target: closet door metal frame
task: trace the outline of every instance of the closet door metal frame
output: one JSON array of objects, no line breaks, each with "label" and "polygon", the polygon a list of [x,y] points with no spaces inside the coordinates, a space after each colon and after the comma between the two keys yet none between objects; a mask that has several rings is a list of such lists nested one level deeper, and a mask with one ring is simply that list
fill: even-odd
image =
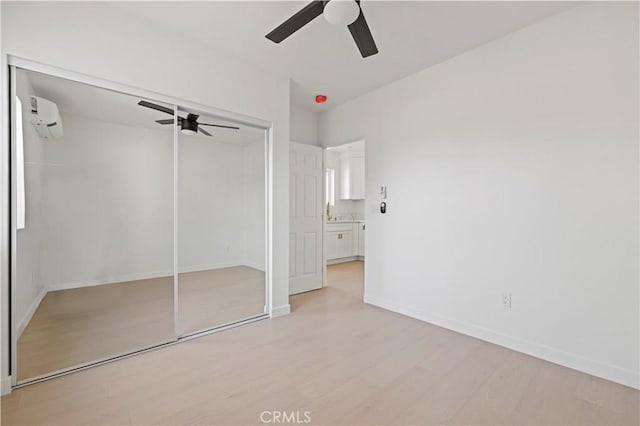
[{"label": "closet door metal frame", "polygon": [[[272,237],[271,214],[273,206],[272,199],[273,126],[271,122],[240,114],[215,108],[174,97],[59,68],[7,54],[7,64],[9,68],[9,133],[8,146],[9,156],[2,165],[9,173],[9,184],[2,187],[2,198],[10,201],[9,206],[3,205],[3,212],[10,219],[7,227],[10,232],[2,234],[3,244],[10,249],[8,262],[9,276],[9,313],[3,312],[4,318],[9,320],[9,335],[2,339],[2,346],[8,345],[10,357],[9,365],[12,389],[50,379],[178,343],[270,317],[272,305],[271,301],[272,287]],[[23,381],[18,384],[17,375],[17,325],[14,308],[16,301],[16,241],[15,162],[15,117],[16,69],[32,71],[124,94],[173,105],[175,117],[179,108],[187,109],[221,119],[263,130],[265,135],[264,153],[265,173],[265,305],[263,314],[258,315],[181,336],[178,333],[178,201],[177,185],[178,167],[178,133],[177,120],[174,124],[173,147],[174,229],[173,253],[174,299],[174,340],[153,346],[84,363]]]}]

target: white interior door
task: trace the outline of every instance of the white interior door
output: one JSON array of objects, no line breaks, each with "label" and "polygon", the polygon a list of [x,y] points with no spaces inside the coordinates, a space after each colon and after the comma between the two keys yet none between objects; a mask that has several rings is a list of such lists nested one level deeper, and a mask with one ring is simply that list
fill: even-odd
[{"label": "white interior door", "polygon": [[323,229],[322,189],[323,167],[323,150],[318,147],[291,142],[290,147],[290,280],[290,295],[321,288],[323,270],[322,266],[323,256],[322,246],[323,242],[322,234]]}]

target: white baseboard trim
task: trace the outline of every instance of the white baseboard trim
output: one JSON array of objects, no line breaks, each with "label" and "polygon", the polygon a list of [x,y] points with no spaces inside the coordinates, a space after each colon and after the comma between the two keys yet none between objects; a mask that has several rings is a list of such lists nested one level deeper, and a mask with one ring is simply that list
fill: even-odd
[{"label": "white baseboard trim", "polygon": [[[50,285],[48,289],[50,291],[64,290],[87,287],[133,281],[166,277],[173,276],[173,270],[163,270],[161,271],[127,274],[102,280],[92,280],[80,282],[63,283]],[[195,272],[241,266],[245,265],[243,262],[228,262],[226,263],[219,263],[198,265],[186,266],[179,269],[179,273],[186,273]],[[254,267],[251,265],[246,265],[247,266]]]},{"label": "white baseboard trim", "polygon": [[121,283],[124,282],[141,280],[165,277],[173,275],[173,270],[165,270],[163,271],[159,271],[142,273],[126,274],[119,276],[101,280],[90,280],[86,281],[52,284],[49,287],[49,291],[53,291],[64,290],[87,287],[109,284]]},{"label": "white baseboard trim", "polygon": [[282,306],[272,308],[270,316],[272,317],[270,318],[274,318],[290,314],[291,310],[290,308],[290,304],[285,304],[287,305],[280,305]]},{"label": "white baseboard trim", "polygon": [[327,260],[326,263],[328,265],[343,263],[360,260],[363,261],[365,257],[361,256],[352,256],[350,257]]},{"label": "white baseboard trim", "polygon": [[[178,273],[183,273],[198,272],[202,271],[219,269],[235,267],[246,265],[241,262],[222,262],[218,263],[206,264],[186,266],[179,268]],[[172,271],[167,275],[172,275],[174,271]]]},{"label": "white baseboard trim", "polygon": [[418,309],[394,302],[381,299],[365,294],[363,302],[376,306],[473,337],[554,363],[640,390],[640,372],[629,370],[571,353],[555,348],[500,333],[489,329],[465,322],[424,312]]},{"label": "white baseboard trim", "polygon": [[266,272],[265,271],[264,265],[257,262],[253,262],[248,260],[243,261],[243,265],[262,272]]},{"label": "white baseboard trim", "polygon": [[18,339],[31,320],[38,307],[48,292],[48,288],[43,288],[28,308],[22,319],[18,322],[17,327],[17,333]]},{"label": "white baseboard trim", "polygon": [[5,395],[10,394],[12,389],[11,384],[12,380],[11,376],[7,376],[9,377],[3,377],[0,381],[0,394],[4,396]]}]

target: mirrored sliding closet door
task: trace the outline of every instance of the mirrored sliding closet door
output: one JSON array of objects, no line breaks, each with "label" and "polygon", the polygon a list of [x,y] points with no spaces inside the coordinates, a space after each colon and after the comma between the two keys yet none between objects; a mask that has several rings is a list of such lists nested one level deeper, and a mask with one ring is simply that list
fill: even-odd
[{"label": "mirrored sliding closet door", "polygon": [[16,386],[213,331],[267,317],[267,142],[265,126],[234,122],[221,117],[142,97],[12,66],[11,225],[13,234],[11,256],[12,377]]},{"label": "mirrored sliding closet door", "polygon": [[185,335],[233,323],[264,314],[266,307],[265,267],[266,155],[265,130],[241,125],[195,111],[180,109],[178,128],[178,180],[178,334]]},{"label": "mirrored sliding closet door", "polygon": [[140,105],[140,98],[30,71],[15,69],[13,188],[13,223],[15,235],[12,315],[16,324],[14,329],[15,361],[18,383],[175,340],[174,318],[174,127],[156,124],[157,119],[173,119],[173,105],[159,105],[163,111]]}]

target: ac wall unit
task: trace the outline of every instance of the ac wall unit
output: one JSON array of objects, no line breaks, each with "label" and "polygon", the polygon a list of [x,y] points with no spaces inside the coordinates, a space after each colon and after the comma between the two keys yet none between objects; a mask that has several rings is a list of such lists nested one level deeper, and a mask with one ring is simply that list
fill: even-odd
[{"label": "ac wall unit", "polygon": [[56,104],[46,99],[35,96],[30,96],[31,122],[39,135],[41,137],[45,139],[53,139],[62,137],[63,133],[63,128],[58,108]]}]

